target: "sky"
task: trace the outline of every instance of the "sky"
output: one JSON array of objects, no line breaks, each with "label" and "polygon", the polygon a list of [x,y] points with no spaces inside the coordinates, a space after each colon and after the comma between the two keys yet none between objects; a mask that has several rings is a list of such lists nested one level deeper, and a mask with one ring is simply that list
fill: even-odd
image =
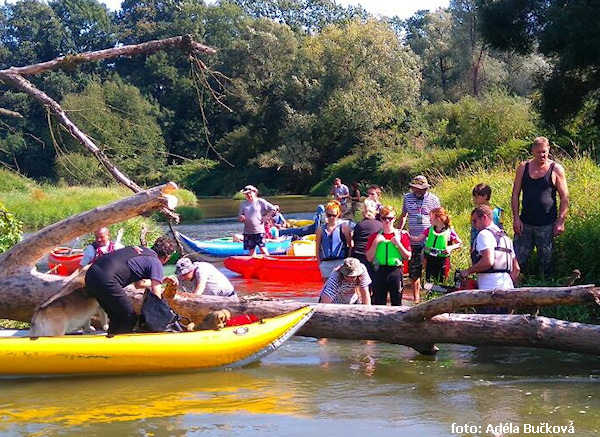
[{"label": "sky", "polygon": [[[344,6],[361,4],[363,8],[374,15],[397,16],[401,18],[407,18],[413,15],[416,11],[424,9],[433,11],[441,7],[448,7],[450,0],[337,0],[338,3]],[[115,10],[120,8],[121,0],[101,0],[110,10]],[[211,0],[207,1],[211,4]]]}]

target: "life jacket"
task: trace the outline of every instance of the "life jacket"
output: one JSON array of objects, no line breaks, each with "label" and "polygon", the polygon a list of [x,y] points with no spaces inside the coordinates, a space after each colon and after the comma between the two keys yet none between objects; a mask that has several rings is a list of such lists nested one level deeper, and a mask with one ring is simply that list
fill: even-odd
[{"label": "life jacket", "polygon": [[449,240],[451,235],[451,229],[447,228],[439,233],[435,231],[435,226],[430,226],[428,236],[425,243],[424,250],[425,254],[435,257],[448,257],[449,254],[443,252],[447,249]]},{"label": "life jacket", "polygon": [[[393,244],[391,240],[386,240],[378,243],[376,248],[374,260],[374,264],[380,266],[403,266],[403,259],[399,249]],[[383,235],[383,231],[377,232],[381,235]],[[404,244],[404,241],[401,242]]]},{"label": "life jacket", "polygon": [[[510,273],[512,270],[513,261],[514,257],[510,239],[504,230],[495,231],[488,228],[484,228],[479,232],[489,231],[494,237],[496,241],[496,246],[494,249],[494,262],[491,268],[481,273]],[[482,257],[476,249],[471,254],[471,259],[473,264],[477,263]]]},{"label": "life jacket", "polygon": [[347,257],[348,251],[348,246],[342,231],[342,224],[340,223],[333,231],[331,235],[326,232],[327,223],[321,227],[322,231],[321,243],[319,249],[319,256],[321,261],[343,259]]},{"label": "life jacket", "polygon": [[105,253],[101,250],[101,246],[95,241],[91,243],[95,250],[95,254],[93,260],[92,258],[92,263],[101,256],[102,256],[115,250],[115,245],[113,241],[109,241],[109,244]]}]

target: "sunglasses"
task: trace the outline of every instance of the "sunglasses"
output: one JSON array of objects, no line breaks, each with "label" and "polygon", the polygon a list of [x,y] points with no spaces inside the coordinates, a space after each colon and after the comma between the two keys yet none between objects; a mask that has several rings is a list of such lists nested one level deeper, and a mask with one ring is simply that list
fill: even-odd
[{"label": "sunglasses", "polygon": [[332,214],[328,213],[327,215],[326,213],[327,217],[337,217],[337,214]]},{"label": "sunglasses", "polygon": [[382,217],[382,220],[388,221],[392,221],[395,220],[396,217],[394,216],[389,216],[385,217]]}]

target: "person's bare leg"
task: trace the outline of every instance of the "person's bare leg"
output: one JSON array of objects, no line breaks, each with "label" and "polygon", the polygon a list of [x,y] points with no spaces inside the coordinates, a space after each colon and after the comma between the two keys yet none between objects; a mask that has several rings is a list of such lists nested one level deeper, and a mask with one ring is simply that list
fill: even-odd
[{"label": "person's bare leg", "polygon": [[415,305],[416,304],[420,303],[421,280],[420,278],[419,278],[412,280],[412,288],[414,300]]}]

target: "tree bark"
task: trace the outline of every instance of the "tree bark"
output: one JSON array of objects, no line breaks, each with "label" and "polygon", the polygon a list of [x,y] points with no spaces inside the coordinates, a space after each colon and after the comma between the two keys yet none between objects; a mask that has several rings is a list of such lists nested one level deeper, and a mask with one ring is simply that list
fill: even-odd
[{"label": "tree bark", "polygon": [[[299,331],[298,335],[320,338],[325,337],[358,340],[373,340],[409,346],[424,354],[436,354],[436,343],[533,347],[594,354],[600,354],[600,326],[575,323],[527,314],[513,315],[478,314],[462,314],[450,313],[464,308],[503,305],[511,308],[525,306],[597,304],[600,294],[600,289],[592,286],[549,288],[542,287],[508,290],[481,290],[457,292],[411,307],[318,304],[310,321]],[[227,299],[204,296],[183,295],[179,293],[170,302],[172,308],[198,325],[208,312],[225,308],[236,314],[250,313],[262,317],[274,316],[303,307],[306,303],[268,299]],[[143,295],[137,289],[130,293],[139,309]]]},{"label": "tree bark", "polygon": [[136,194],[113,203],[74,216],[49,226],[22,241],[0,255],[0,318],[5,318],[22,321],[29,321],[35,308],[49,297],[65,288],[72,289],[82,286],[81,279],[45,274],[37,271],[35,264],[53,249],[75,238],[88,233],[93,229],[123,221],[154,209],[173,209],[176,203],[173,196],[168,194],[177,188],[176,184],[169,183]]}]

